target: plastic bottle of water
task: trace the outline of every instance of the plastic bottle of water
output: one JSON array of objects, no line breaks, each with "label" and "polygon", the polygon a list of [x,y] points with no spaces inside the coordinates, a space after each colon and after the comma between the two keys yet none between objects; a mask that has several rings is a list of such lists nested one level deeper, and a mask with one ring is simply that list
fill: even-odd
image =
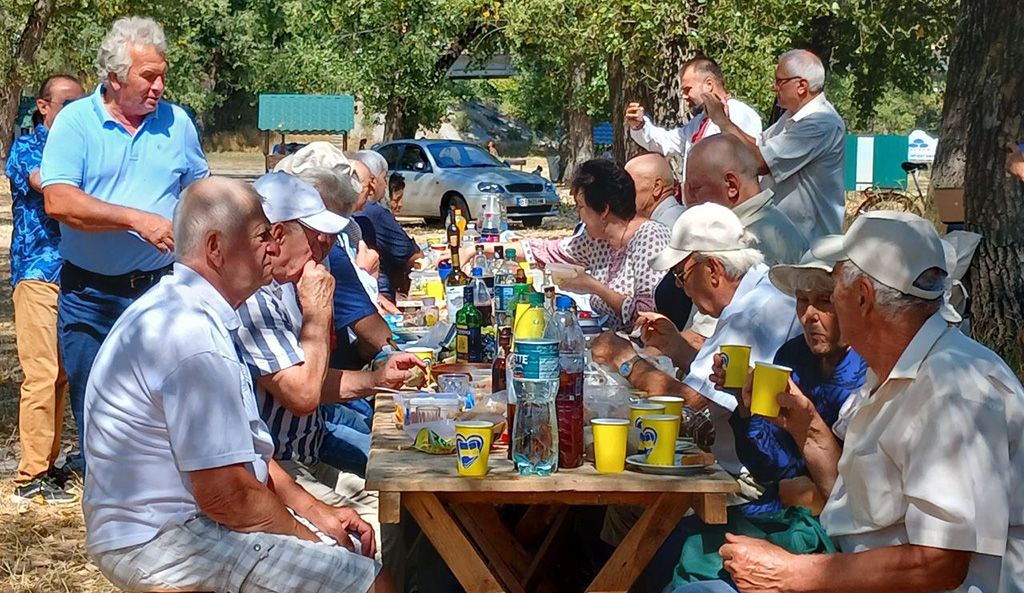
[{"label": "plastic bottle of water", "polygon": [[558,296],[556,300],[556,311],[546,325],[544,339],[558,340],[559,366],[559,385],[555,403],[559,440],[559,467],[567,469],[581,466],[583,462],[584,450],[583,430],[584,426],[584,396],[583,392],[584,372],[585,338],[572,310],[572,300],[566,296]]},{"label": "plastic bottle of water", "polygon": [[466,230],[463,236],[463,243],[469,245],[475,244],[479,242],[481,236],[477,229],[477,224],[474,222],[467,222]]},{"label": "plastic bottle of water", "polygon": [[552,340],[520,340],[515,343],[514,351],[509,363],[510,381],[515,404],[514,419],[512,423],[511,456],[520,475],[549,475],[558,469],[559,434],[556,414],[555,399],[559,389],[558,357],[557,344]]}]

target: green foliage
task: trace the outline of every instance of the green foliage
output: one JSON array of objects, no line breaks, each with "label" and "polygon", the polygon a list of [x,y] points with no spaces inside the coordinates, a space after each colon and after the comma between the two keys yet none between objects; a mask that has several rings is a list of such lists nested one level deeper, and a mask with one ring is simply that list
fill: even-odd
[{"label": "green foliage", "polygon": [[[169,43],[168,97],[189,106],[207,123],[229,100],[252,104],[260,92],[344,92],[358,95],[370,113],[400,107],[409,124],[437,125],[452,104],[472,97],[497,103],[539,131],[550,134],[563,125],[566,109],[579,108],[598,120],[610,117],[609,57],[620,61],[632,80],[651,89],[666,85],[678,56],[665,56],[665,43],[702,50],[721,62],[731,91],[766,113],[772,104],[771,80],[777,54],[794,46],[811,47],[827,58],[832,74],[827,89],[854,129],[898,130],[911,125],[933,130],[938,101],[935,77],[942,70],[957,0],[570,0],[370,0],[329,3],[299,0],[59,0],[36,63],[25,71],[30,87],[50,73],[61,71],[82,75],[90,86],[97,82],[92,65],[98,41],[114,19],[128,14],[150,15],[165,26]],[[495,51],[510,52],[521,74],[511,79],[487,82],[452,82],[444,76],[452,57],[464,48],[483,58]],[[6,72],[33,0],[4,0],[5,10],[0,13],[0,72]],[[574,69],[584,75],[573,82]]]}]

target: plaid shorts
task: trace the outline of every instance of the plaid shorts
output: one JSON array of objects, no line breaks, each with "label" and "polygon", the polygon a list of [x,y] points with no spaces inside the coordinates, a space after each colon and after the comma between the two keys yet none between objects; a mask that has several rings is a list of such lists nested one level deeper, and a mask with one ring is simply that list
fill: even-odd
[{"label": "plaid shorts", "polygon": [[365,593],[373,583],[381,567],[377,562],[340,547],[302,540],[291,536],[263,533],[244,533],[230,530],[202,515],[183,524],[167,528],[145,544],[98,554],[94,559],[102,573],[116,586],[126,591],[200,591],[218,593],[263,593],[296,592]]}]

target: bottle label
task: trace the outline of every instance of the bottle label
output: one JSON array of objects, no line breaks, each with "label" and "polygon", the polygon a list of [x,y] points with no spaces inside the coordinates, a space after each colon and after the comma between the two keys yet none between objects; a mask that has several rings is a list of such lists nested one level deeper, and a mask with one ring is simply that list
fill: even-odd
[{"label": "bottle label", "polygon": [[512,299],[514,292],[514,286],[510,284],[497,284],[495,287],[495,297],[497,301],[497,306],[498,310],[503,312],[507,311],[507,304]]},{"label": "bottle label", "polygon": [[449,317],[449,322],[454,322],[457,311],[464,305],[464,286],[451,286],[445,288],[445,296],[447,304]]},{"label": "bottle label", "polygon": [[514,378],[541,380],[559,380],[559,370],[558,342],[554,340],[532,339],[517,339],[513,355],[510,361]]},{"label": "bottle label", "polygon": [[457,360],[465,362],[483,362],[484,358],[482,334],[480,328],[470,328],[461,325],[457,327],[456,342],[456,356]]}]

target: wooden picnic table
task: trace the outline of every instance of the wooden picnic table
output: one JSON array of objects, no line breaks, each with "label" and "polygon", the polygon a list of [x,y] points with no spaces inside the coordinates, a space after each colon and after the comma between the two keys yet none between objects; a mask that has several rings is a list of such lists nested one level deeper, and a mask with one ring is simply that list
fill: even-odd
[{"label": "wooden picnic table", "polygon": [[[488,477],[480,479],[458,477],[454,455],[431,455],[415,450],[409,437],[394,425],[393,398],[378,394],[370,454],[366,472],[366,489],[379,491],[380,523],[398,523],[404,505],[468,593],[520,593],[554,590],[541,569],[570,505],[636,505],[646,509],[588,588],[587,593],[626,593],[682,517],[692,508],[706,523],[725,524],[727,495],[739,489],[735,480],[716,465],[695,476],[658,476],[627,471],[619,474],[598,474],[590,463],[546,477],[517,475],[502,446],[491,452]],[[530,505],[516,526],[505,526],[495,505]]]}]

